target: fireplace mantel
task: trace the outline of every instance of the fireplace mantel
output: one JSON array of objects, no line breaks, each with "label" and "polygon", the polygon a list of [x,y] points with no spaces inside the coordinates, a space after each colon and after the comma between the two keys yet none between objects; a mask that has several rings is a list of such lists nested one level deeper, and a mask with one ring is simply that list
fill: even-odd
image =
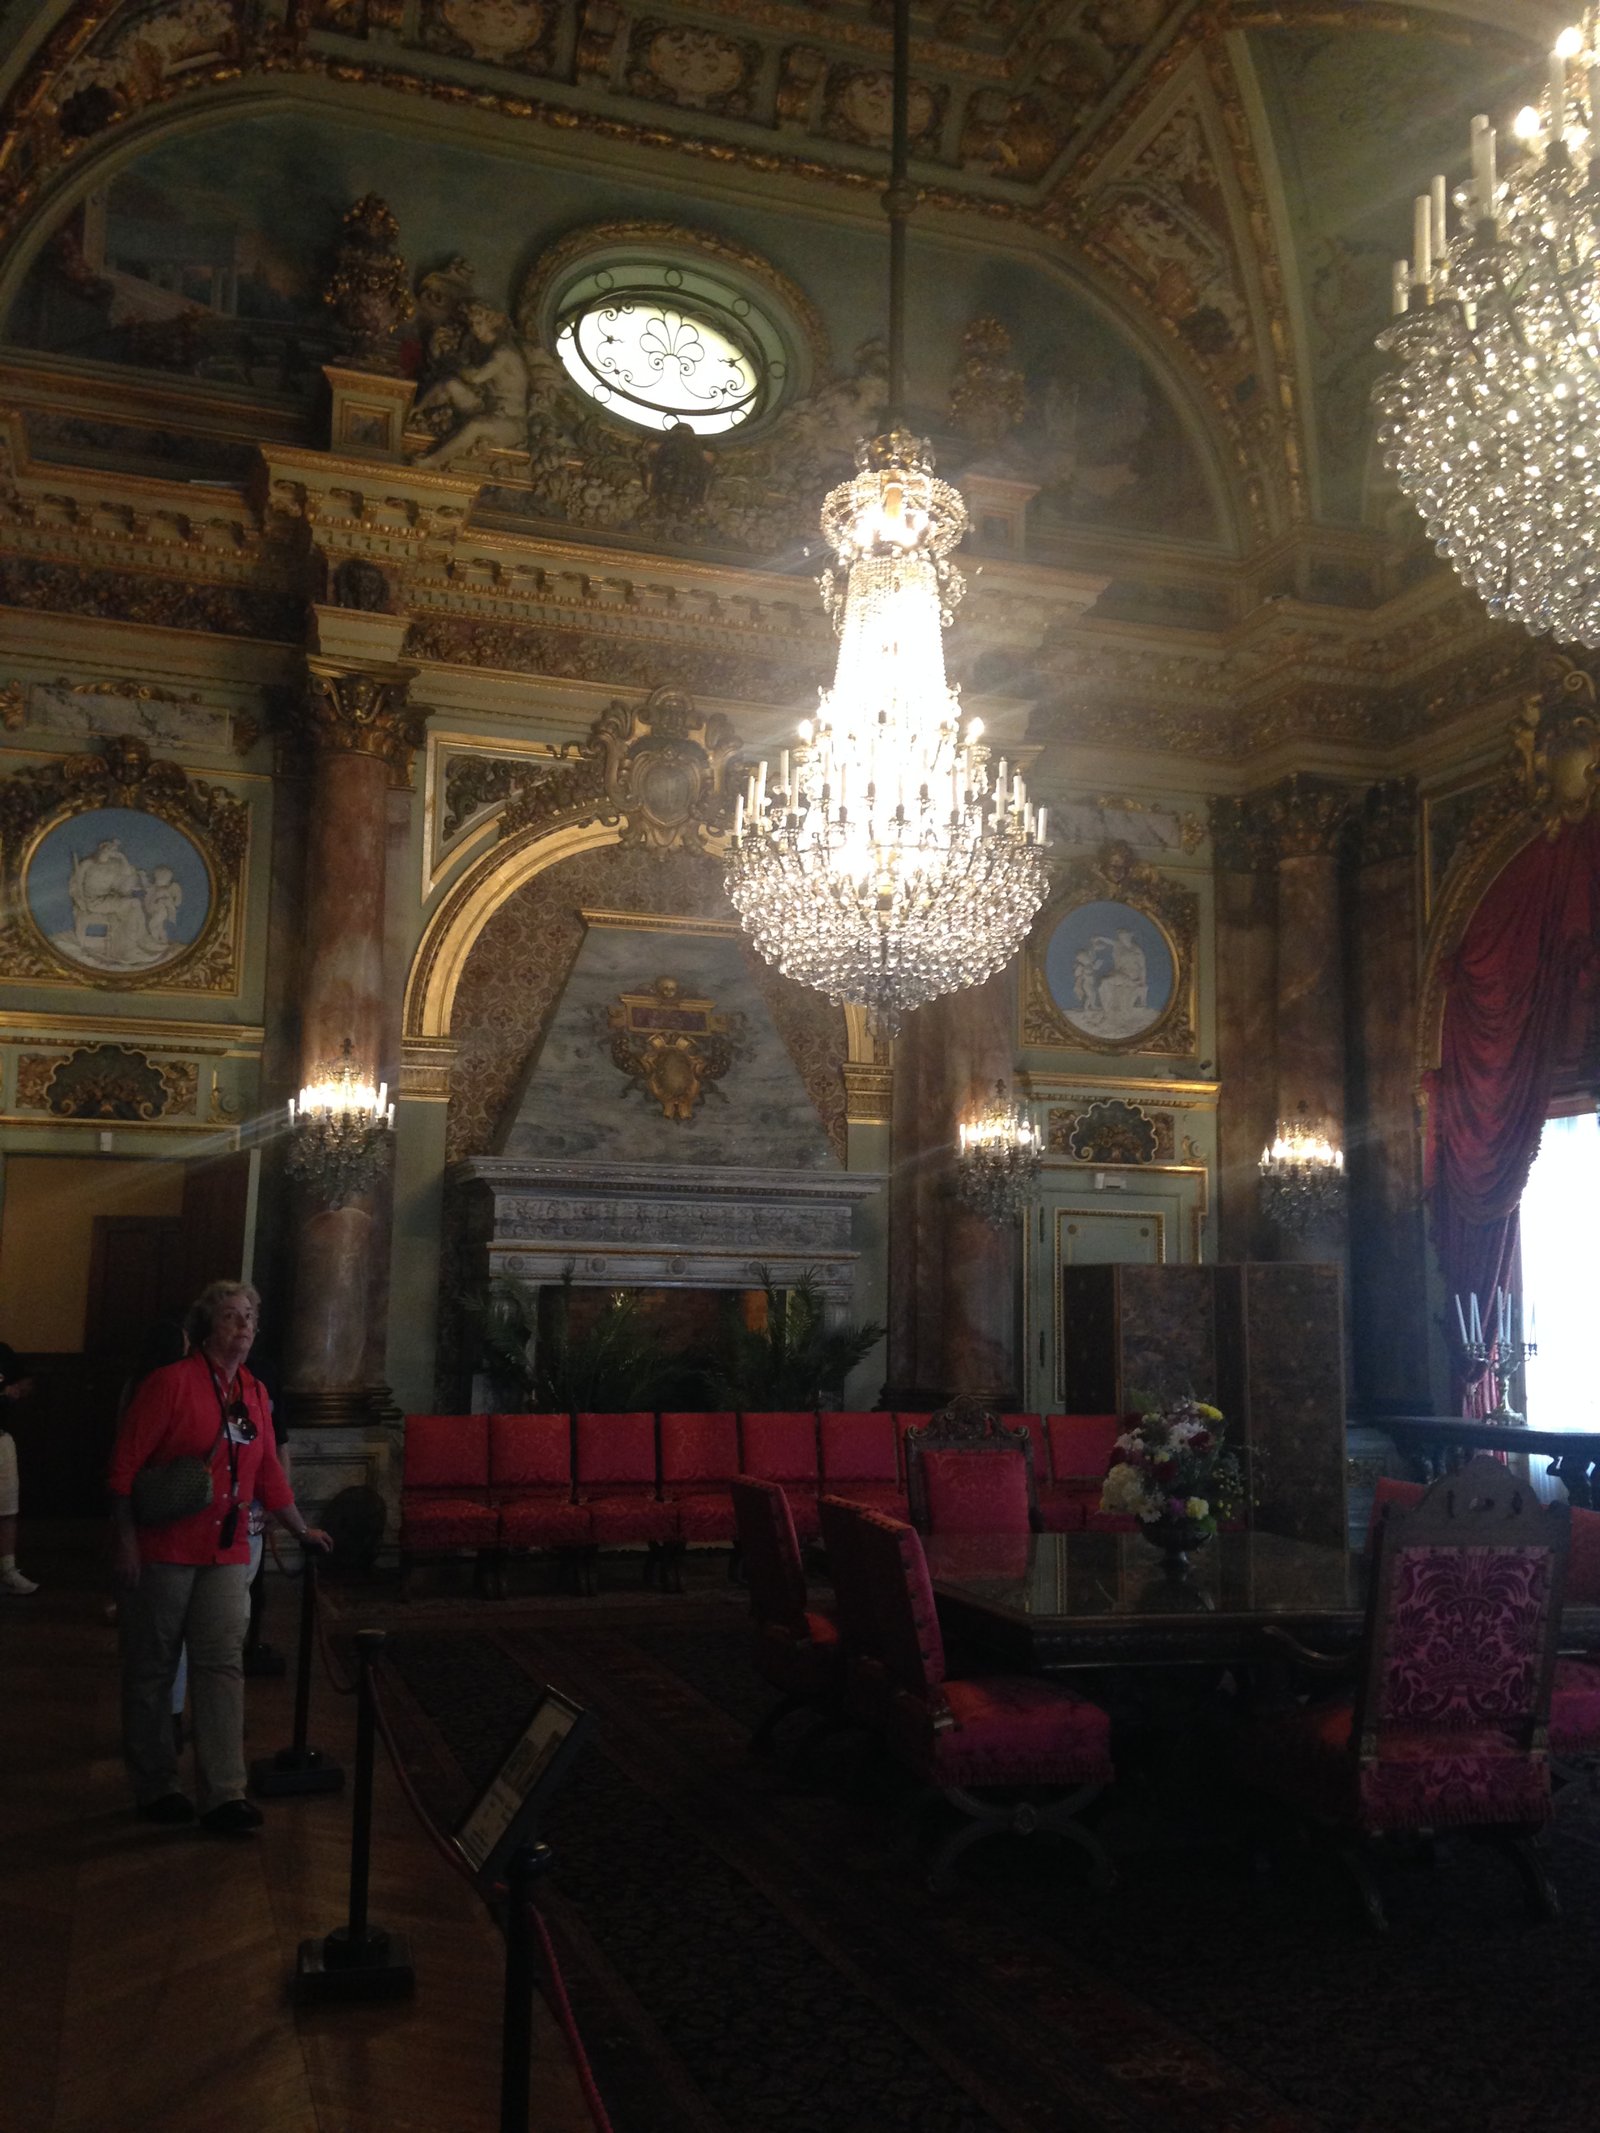
[{"label": "fireplace mantel", "polygon": [[857,1251],[853,1238],[853,1209],[884,1187],[879,1173],[704,1166],[544,1162],[519,1157],[483,1157],[462,1163],[456,1175],[479,1192],[478,1231],[492,1273],[513,1276],[531,1288],[569,1278],[578,1286],[740,1288],[756,1284],[765,1270],[780,1288],[810,1272],[835,1315],[850,1308]]}]

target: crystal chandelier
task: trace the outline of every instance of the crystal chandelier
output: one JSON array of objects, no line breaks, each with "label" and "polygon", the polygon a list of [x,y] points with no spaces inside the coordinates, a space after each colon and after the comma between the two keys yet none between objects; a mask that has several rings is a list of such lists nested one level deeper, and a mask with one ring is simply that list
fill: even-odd
[{"label": "crystal chandelier", "polygon": [[1278,1121],[1274,1141],[1263,1150],[1260,1160],[1260,1199],[1263,1214],[1282,1230],[1301,1236],[1337,1225],[1345,1210],[1344,1156],[1321,1121],[1312,1121],[1307,1103],[1301,1101],[1295,1119]]},{"label": "crystal chandelier", "polygon": [[1009,1095],[1004,1081],[998,1081],[992,1101],[976,1115],[960,1122],[955,1174],[957,1194],[963,1205],[999,1227],[1013,1219],[1037,1194],[1042,1165],[1042,1149],[1040,1133],[1021,1106]]},{"label": "crystal chandelier", "polygon": [[387,1084],[361,1080],[354,1058],[353,1039],[345,1038],[339,1061],[316,1066],[312,1081],[287,1103],[290,1137],[285,1161],[292,1177],[316,1191],[328,1206],[340,1206],[370,1188],[385,1158],[394,1121],[394,1105],[388,1101]]},{"label": "crystal chandelier", "polygon": [[1471,120],[1472,179],[1449,196],[1442,176],[1416,201],[1413,259],[1395,263],[1394,322],[1377,343],[1398,365],[1374,389],[1384,458],[1418,508],[1438,549],[1485,599],[1490,612],[1565,641],[1600,645],[1600,139],[1595,132],[1600,10],[1590,5],[1581,26],[1565,30],[1556,44],[1541,105],[1520,111],[1513,126],[1521,153],[1506,177],[1497,176],[1495,132],[1483,115]]},{"label": "crystal chandelier", "polygon": [[727,892],[760,955],[837,1003],[865,1006],[876,1030],[892,1035],[905,1014],[923,1002],[984,981],[1019,950],[1046,892],[1045,813],[1030,807],[1021,775],[984,745],[980,720],[962,720],[957,694],[945,677],[943,633],[964,585],[949,556],[967,528],[967,513],[957,490],[935,478],[928,446],[904,429],[904,226],[916,196],[907,179],[909,0],[895,0],[893,163],[886,203],[890,224],[889,414],[886,432],[857,447],[858,474],[825,497],[820,524],[837,558],[820,585],[841,640],[834,680],[769,783],[769,765],[758,764],[739,803],[729,850]]}]

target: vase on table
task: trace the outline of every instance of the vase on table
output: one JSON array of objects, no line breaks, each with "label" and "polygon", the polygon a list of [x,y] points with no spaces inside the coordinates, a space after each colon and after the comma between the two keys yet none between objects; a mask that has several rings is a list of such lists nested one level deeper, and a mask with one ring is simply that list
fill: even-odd
[{"label": "vase on table", "polygon": [[1166,1575],[1180,1580],[1187,1573],[1189,1553],[1209,1543],[1215,1529],[1211,1522],[1195,1519],[1169,1517],[1142,1523],[1139,1529],[1143,1538],[1163,1556]]}]

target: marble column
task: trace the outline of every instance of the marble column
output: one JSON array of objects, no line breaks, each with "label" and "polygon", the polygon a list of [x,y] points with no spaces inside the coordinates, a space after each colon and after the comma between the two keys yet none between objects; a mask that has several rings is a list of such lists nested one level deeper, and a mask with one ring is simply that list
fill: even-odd
[{"label": "marble column", "polygon": [[1276,1054],[1278,901],[1274,853],[1250,801],[1232,797],[1212,803],[1211,826],[1215,859],[1216,933],[1216,1059],[1220,1086],[1218,1108],[1218,1258],[1226,1264],[1276,1257],[1277,1235],[1260,1211],[1259,1152],[1272,1139],[1279,1106]]},{"label": "marble column", "polygon": [[[1013,1220],[997,1226],[965,1208],[951,1192],[942,1204],[941,1380],[946,1397],[968,1393],[1003,1411],[1020,1405],[1018,1224]],[[960,1121],[992,1099],[996,1083],[1011,1081],[1016,1038],[1015,973],[1008,968],[979,986],[948,995],[933,1006],[939,1022],[942,1086],[939,1122],[946,1176],[950,1172]]]},{"label": "marble column", "polygon": [[[1346,1145],[1346,1048],[1344,948],[1341,918],[1340,857],[1354,797],[1348,787],[1295,775],[1264,798],[1263,812],[1277,855],[1277,983],[1276,1042],[1278,1115],[1290,1119],[1304,1101],[1312,1117],[1325,1119],[1337,1145]],[[1305,1241],[1286,1239],[1283,1256],[1324,1260],[1341,1256],[1331,1237],[1315,1236]]]},{"label": "marble column", "polygon": [[[320,610],[322,653],[310,656],[302,721],[313,755],[307,818],[306,936],[302,970],[300,1056],[303,1081],[338,1055],[349,1037],[359,1067],[374,1079],[396,1080],[395,1063],[386,1059],[385,959],[386,869],[391,785],[406,778],[421,719],[405,701],[415,668],[338,650],[338,615]],[[386,1191],[367,1193],[338,1208],[325,1205],[312,1187],[302,1187],[296,1200],[294,1296],[285,1361],[285,1392],[289,1420],[296,1424],[350,1425],[366,1419],[375,1262],[384,1255],[377,1216],[389,1205]]]},{"label": "marble column", "polygon": [[1355,1399],[1369,1406],[1416,1412],[1438,1411],[1445,1390],[1431,1386],[1426,1234],[1422,1197],[1422,1139],[1415,1093],[1419,973],[1416,945],[1423,931],[1417,863],[1420,803],[1414,780],[1397,778],[1370,789],[1358,824],[1350,931],[1351,1083],[1348,1106],[1347,1145],[1351,1210],[1349,1256]]}]

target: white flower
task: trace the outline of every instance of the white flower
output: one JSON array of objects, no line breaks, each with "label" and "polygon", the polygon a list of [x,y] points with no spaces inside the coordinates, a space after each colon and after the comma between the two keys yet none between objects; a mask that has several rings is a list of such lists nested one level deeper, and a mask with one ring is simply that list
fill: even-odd
[{"label": "white flower", "polygon": [[1109,1469],[1102,1488],[1101,1509],[1107,1512],[1144,1517],[1153,1515],[1147,1490],[1137,1470],[1126,1463],[1119,1463]]}]

